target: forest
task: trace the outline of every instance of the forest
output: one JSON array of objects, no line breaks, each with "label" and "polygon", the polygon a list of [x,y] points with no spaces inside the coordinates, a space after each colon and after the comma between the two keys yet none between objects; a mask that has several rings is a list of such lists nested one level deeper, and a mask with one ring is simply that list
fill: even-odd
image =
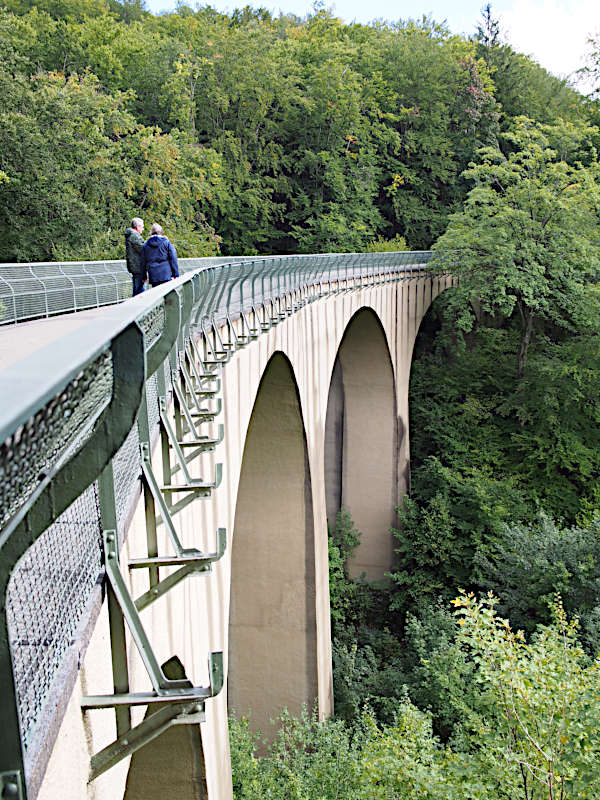
[{"label": "forest", "polygon": [[[430,18],[347,25],[321,5],[304,19],[247,7],[224,15],[207,6],[154,16],[137,0],[4,0],[0,13],[0,262],[123,257],[123,230],[133,215],[160,222],[182,256],[433,248],[432,270],[453,272],[457,285],[434,301],[416,341],[410,386],[411,492],[396,511],[395,565],[384,581],[351,580],[347,566],[361,539],[347,511],[341,509],[329,539],[335,718],[321,723],[310,708],[297,719],[284,712],[264,748],[245,717],[230,718],[235,800],[550,800],[600,797],[600,286],[600,106],[510,47],[488,5],[470,37],[456,35]],[[590,40],[589,75],[600,78],[600,40]]]},{"label": "forest", "polygon": [[595,122],[597,106],[505,43],[492,17],[482,20],[480,38],[459,37],[430,19],[371,25],[345,24],[319,5],[306,19],[246,7],[226,16],[207,6],[195,10],[182,3],[177,12],[158,16],[147,13],[139,0],[2,0],[0,14],[0,262],[123,257],[123,229],[134,214],[162,224],[181,255],[281,253],[361,251],[374,242],[404,243],[410,249],[428,249],[446,229],[449,215],[461,208],[470,184],[463,174],[481,146],[492,146],[519,114],[545,124],[561,118],[575,124]]}]

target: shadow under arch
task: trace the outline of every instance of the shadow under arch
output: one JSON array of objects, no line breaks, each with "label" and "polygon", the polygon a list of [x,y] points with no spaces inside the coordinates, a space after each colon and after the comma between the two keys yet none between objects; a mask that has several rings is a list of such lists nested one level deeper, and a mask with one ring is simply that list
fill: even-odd
[{"label": "shadow under arch", "polygon": [[397,497],[398,427],[394,373],[386,336],[379,319],[372,309],[362,308],[350,320],[337,353],[330,383],[325,430],[325,485],[328,523],[332,525],[341,506],[350,512],[355,525],[362,534],[361,542],[349,566],[352,575],[365,573],[369,579],[380,579],[391,568],[393,557],[393,540],[389,528],[393,524]]},{"label": "shadow under arch", "polygon": [[315,595],[315,557],[311,484],[304,428],[296,382],[289,360],[280,352],[273,355],[264,372],[254,405],[246,438],[236,507],[232,551],[228,686],[229,707],[241,714],[249,714],[252,727],[268,735],[271,728],[269,722],[285,708],[297,715],[304,704],[312,706],[317,696],[317,641]]}]

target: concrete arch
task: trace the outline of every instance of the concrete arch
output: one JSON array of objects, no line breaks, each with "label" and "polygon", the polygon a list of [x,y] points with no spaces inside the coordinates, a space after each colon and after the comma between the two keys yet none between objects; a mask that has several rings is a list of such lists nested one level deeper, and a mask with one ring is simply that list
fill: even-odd
[{"label": "concrete arch", "polygon": [[330,382],[325,429],[325,484],[328,520],[330,525],[340,507],[348,508],[356,526],[362,533],[361,543],[350,566],[351,572],[356,575],[365,572],[369,579],[380,579],[391,568],[393,553],[392,537],[389,528],[394,520],[394,506],[397,500],[398,427],[394,369],[386,334],[380,319],[371,308],[360,308],[349,321],[337,353]]},{"label": "concrete arch", "polygon": [[317,695],[317,658],[315,556],[311,480],[304,427],[296,382],[289,360],[281,351],[271,357],[263,374],[252,412],[244,449],[235,515],[231,572],[231,595],[229,633],[229,706],[240,713],[250,714],[253,727],[268,735],[269,721],[286,708],[297,714],[304,704],[312,705]]}]

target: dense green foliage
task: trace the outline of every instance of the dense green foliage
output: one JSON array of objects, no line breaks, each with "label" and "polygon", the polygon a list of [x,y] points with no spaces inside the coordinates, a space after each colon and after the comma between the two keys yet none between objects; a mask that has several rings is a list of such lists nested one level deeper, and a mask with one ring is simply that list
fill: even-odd
[{"label": "dense green foliage", "polygon": [[528,641],[497,614],[493,597],[479,603],[472,595],[462,594],[455,602],[458,614],[453,620],[453,635],[446,648],[435,650],[425,662],[431,681],[444,688],[445,702],[456,710],[453,736],[444,743],[433,732],[431,714],[418,709],[405,694],[397,698],[394,720],[380,726],[367,710],[351,729],[341,719],[322,723],[305,713],[297,720],[284,713],[275,740],[264,757],[256,758],[256,738],[251,734],[247,719],[230,721],[235,800],[257,798],[312,800],[382,800],[418,798],[427,800],[535,800],[562,798],[597,798],[600,775],[600,743],[597,736],[597,706],[600,699],[600,673],[597,662],[591,662],[578,643],[576,623],[568,622],[560,601],[554,604],[553,620]]},{"label": "dense green foliage", "polygon": [[462,330],[469,330],[475,315],[469,305],[474,303],[487,314],[511,316],[516,311],[521,325],[518,358],[519,378],[525,375],[529,347],[536,326],[542,321],[570,331],[595,327],[599,308],[597,288],[592,284],[599,276],[600,236],[597,219],[600,196],[597,180],[600,176],[597,154],[600,132],[598,128],[564,123],[542,126],[520,116],[512,130],[502,135],[508,155],[497,146],[479,150],[480,163],[472,164],[464,174],[473,184],[462,210],[451,217],[447,230],[435,245],[437,266],[451,268],[458,281],[458,303],[463,310],[457,321]]},{"label": "dense green foliage", "polygon": [[139,0],[2,0],[0,26],[0,261],[122,256],[122,229],[134,214],[161,221],[183,255],[266,252],[270,253],[359,250],[403,236],[409,248],[429,247],[445,229],[448,215],[459,210],[470,184],[463,172],[482,145],[494,145],[498,131],[521,112],[545,122],[559,115],[575,124],[593,112],[580,95],[504,43],[467,40],[426,19],[383,25],[345,25],[329,12],[317,10],[305,20],[246,8],[227,15],[206,7],[193,11],[188,5],[158,17],[147,13]]}]

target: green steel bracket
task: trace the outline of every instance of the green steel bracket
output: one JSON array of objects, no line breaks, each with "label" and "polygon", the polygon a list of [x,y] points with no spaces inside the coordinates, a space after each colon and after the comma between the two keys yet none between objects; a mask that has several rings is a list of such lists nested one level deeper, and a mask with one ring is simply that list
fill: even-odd
[{"label": "green steel bracket", "polygon": [[[182,382],[183,386],[187,393],[191,398],[194,406],[197,413],[204,416],[213,412],[201,408],[199,402],[199,397],[214,397],[219,391],[216,389],[205,390],[196,388],[189,373],[183,364],[181,368]],[[220,412],[220,405],[218,400],[219,410]]]},{"label": "green steel bracket", "polygon": [[302,287],[298,287],[293,294],[293,299],[294,311],[297,311],[304,307],[305,303]]},{"label": "green steel bracket", "polygon": [[23,783],[21,773],[20,771],[9,771],[0,773],[0,797],[3,800],[24,800],[25,796],[23,790]]},{"label": "green steel bracket", "polygon": [[[292,297],[290,292],[286,292],[280,299],[280,313],[283,313],[285,317],[292,315],[294,312]],[[281,311],[282,300],[284,304],[283,311]]]},{"label": "green steel bracket", "polygon": [[[169,537],[178,555],[182,555],[187,552],[180,541],[173,523],[172,516],[199,496],[209,496],[212,490],[218,488],[222,479],[222,464],[217,464],[215,472],[215,483],[209,483],[197,481],[191,484],[178,486],[170,485],[160,487],[153,472],[150,454],[150,447],[146,441],[140,444],[142,473],[143,479],[160,511],[160,518],[156,518],[156,524],[164,523]],[[164,499],[163,492],[188,492],[189,499],[183,504],[179,503],[169,507]]]},{"label": "green steel bracket", "polygon": [[163,492],[173,494],[185,492],[193,492],[201,496],[210,496],[211,491],[218,488],[222,480],[222,463],[215,464],[215,479],[213,483],[204,482],[200,482],[200,479],[192,479],[192,483],[178,484],[164,484],[159,488]]},{"label": "green steel bracket", "polygon": [[229,327],[229,322],[226,318],[230,340],[226,342],[223,341],[219,329],[213,314],[212,328],[215,346],[215,351],[217,355],[226,354],[229,360],[236,348],[235,341],[231,341],[231,330]]},{"label": "green steel bracket", "polygon": [[142,722],[93,756],[91,760],[89,782],[94,780],[123,759],[131,755],[170,728],[173,724],[195,724],[204,721],[204,703],[198,700],[186,704],[178,703],[172,703],[147,716]]},{"label": "green steel bracket", "polygon": [[217,398],[215,409],[206,409],[198,408],[200,409],[190,411],[191,417],[202,422],[209,422],[214,420],[222,411],[222,402],[221,398]]},{"label": "green steel bracket", "polygon": [[[186,496],[167,507],[168,514],[171,518],[193,502],[194,502],[197,497],[202,497],[207,496],[210,492],[205,489],[200,490],[186,489]],[[216,464],[216,478],[214,488],[217,488],[221,481],[222,477],[222,464]],[[156,515],[156,525],[158,526],[163,524],[163,515]]]},{"label": "green steel bracket", "polygon": [[271,328],[271,324],[268,318],[264,304],[261,306],[262,310],[262,318],[257,308],[253,303],[252,310],[254,329],[257,337],[262,332],[266,332]]},{"label": "green steel bracket", "polygon": [[205,381],[217,381],[217,388],[220,388],[221,383],[220,379],[216,373],[205,371],[200,375],[197,365],[202,364],[204,367],[204,361],[198,349],[194,336],[191,335],[188,341],[188,345],[191,351],[189,358],[190,364],[194,365],[193,374],[202,385]]},{"label": "green steel bracket", "polygon": [[213,553],[203,553],[192,548],[186,549],[182,555],[174,556],[153,557],[137,559],[132,559],[128,563],[130,569],[143,568],[153,565],[158,566],[177,566],[183,564],[192,565],[192,562],[196,563],[211,564],[216,562],[222,558],[226,550],[227,538],[225,528],[217,528],[216,540],[217,550]]},{"label": "green steel bracket", "polygon": [[[166,701],[182,702],[207,698],[216,695],[222,686],[222,681],[208,687],[194,687],[188,679],[169,679],[159,664],[144,628],[137,608],[127,588],[119,567],[118,540],[116,530],[103,531],[103,538],[106,574],[122,611],[137,649],[143,662],[153,687],[153,692],[134,695],[130,693],[82,697],[81,708],[103,708]],[[217,664],[216,668],[212,665],[212,661],[222,662],[222,653],[211,653],[209,657],[209,671],[211,678],[216,669],[217,678],[222,667]]]},{"label": "green steel bracket", "polygon": [[[204,320],[201,324],[201,329],[203,336],[204,347],[205,353],[202,362],[205,368],[209,365],[213,367],[227,363],[230,360],[232,353],[224,348],[215,325],[211,324],[212,329],[215,342],[212,341],[210,331],[206,330]],[[220,345],[220,347],[217,346],[217,338]]]},{"label": "green steel bracket", "polygon": [[[184,361],[180,367],[184,382],[190,393],[198,396],[207,397],[215,396],[219,393],[221,386],[220,378],[215,375],[205,376],[201,376],[198,371],[194,362],[191,358],[189,361],[189,371]],[[210,388],[204,385],[210,380]]]},{"label": "green steel bracket", "polygon": [[188,724],[198,724],[205,721],[205,701],[219,693],[223,685],[223,652],[211,652],[209,656],[209,687],[193,687],[167,697],[149,693],[131,693],[119,696],[90,696],[83,699],[82,707],[87,710],[139,705],[157,706],[156,710],[146,716],[143,721],[132,729],[121,735],[111,744],[92,756],[89,782],[92,781],[123,759],[129,756],[160,735],[173,725]]},{"label": "green steel bracket", "polygon": [[235,328],[235,326],[231,318],[229,311],[227,311],[226,316],[229,334],[229,342],[233,347],[236,350],[243,347],[248,344],[250,340],[248,334],[238,334]]},{"label": "green steel bracket", "polygon": [[[184,455],[181,445],[176,436],[173,430],[166,411],[166,402],[165,398],[159,398],[160,418],[161,425],[167,437],[169,444],[175,453],[178,464],[178,470],[171,470],[171,475],[175,471],[180,471],[183,475],[185,483],[185,488],[216,488],[215,484],[208,484],[201,479],[193,478],[190,474],[187,465],[189,460]],[[207,445],[209,442],[213,444],[212,450],[218,441],[205,439],[203,443],[197,439],[192,442],[183,443],[198,448],[200,444]],[[203,449],[210,449],[206,447]]]},{"label": "green steel bracket", "polygon": [[278,296],[276,299],[277,313],[279,320],[283,320],[287,318],[288,314],[286,308],[282,308],[282,297]]},{"label": "green steel bracket", "polygon": [[244,334],[247,338],[248,342],[259,337],[260,331],[255,327],[251,328],[248,322],[248,320],[242,309],[240,309],[240,317],[242,321],[242,329],[246,329],[246,334]]},{"label": "green steel bracket", "polygon": [[[174,381],[173,386],[175,398],[176,410],[182,414],[187,424],[189,430],[188,432],[193,434],[193,438],[184,441],[179,439],[179,447],[197,447],[206,450],[212,450],[223,441],[224,435],[224,427],[222,423],[218,427],[218,435],[216,439],[198,434],[195,423],[182,391],[178,384]],[[192,456],[190,456],[187,461],[191,460]]]},{"label": "green steel bracket", "polygon": [[269,323],[271,327],[276,326],[280,321],[280,317],[278,312],[276,312],[275,305],[275,299],[269,298],[265,303],[263,307],[267,313],[269,317]]},{"label": "green steel bracket", "polygon": [[[162,696],[180,695],[191,688],[189,680],[171,680],[166,677],[155,656],[137,610],[125,583],[119,567],[118,538],[114,530],[103,531],[103,538],[106,573],[135,643],[151,681],[155,694]],[[82,707],[88,707],[87,698],[82,698]],[[113,699],[120,695],[110,695]]]},{"label": "green steel bracket", "polygon": [[211,572],[212,564],[221,559],[226,549],[226,532],[225,528],[218,528],[217,533],[217,551],[213,553],[202,553],[198,551],[196,555],[190,552],[182,556],[168,556],[129,560],[128,565],[130,570],[137,569],[165,567],[180,567],[176,571],[160,581],[134,601],[136,608],[140,611],[152,604],[189,575],[196,574],[205,574]]},{"label": "green steel bracket", "polygon": [[[197,391],[193,381],[187,370],[183,365],[181,371],[183,382],[183,388],[177,385],[177,381],[173,382],[174,391],[176,395],[177,401],[182,407],[187,407],[189,413],[188,416],[195,419],[200,422],[210,422],[222,412],[222,402],[220,398],[217,398],[216,409],[202,408],[199,402],[199,398],[208,395],[209,398],[214,397],[217,392],[212,390],[207,391],[203,390]],[[193,405],[192,409],[189,408],[184,392],[186,391],[191,398]],[[192,423],[190,430],[196,432],[196,426]]]}]

